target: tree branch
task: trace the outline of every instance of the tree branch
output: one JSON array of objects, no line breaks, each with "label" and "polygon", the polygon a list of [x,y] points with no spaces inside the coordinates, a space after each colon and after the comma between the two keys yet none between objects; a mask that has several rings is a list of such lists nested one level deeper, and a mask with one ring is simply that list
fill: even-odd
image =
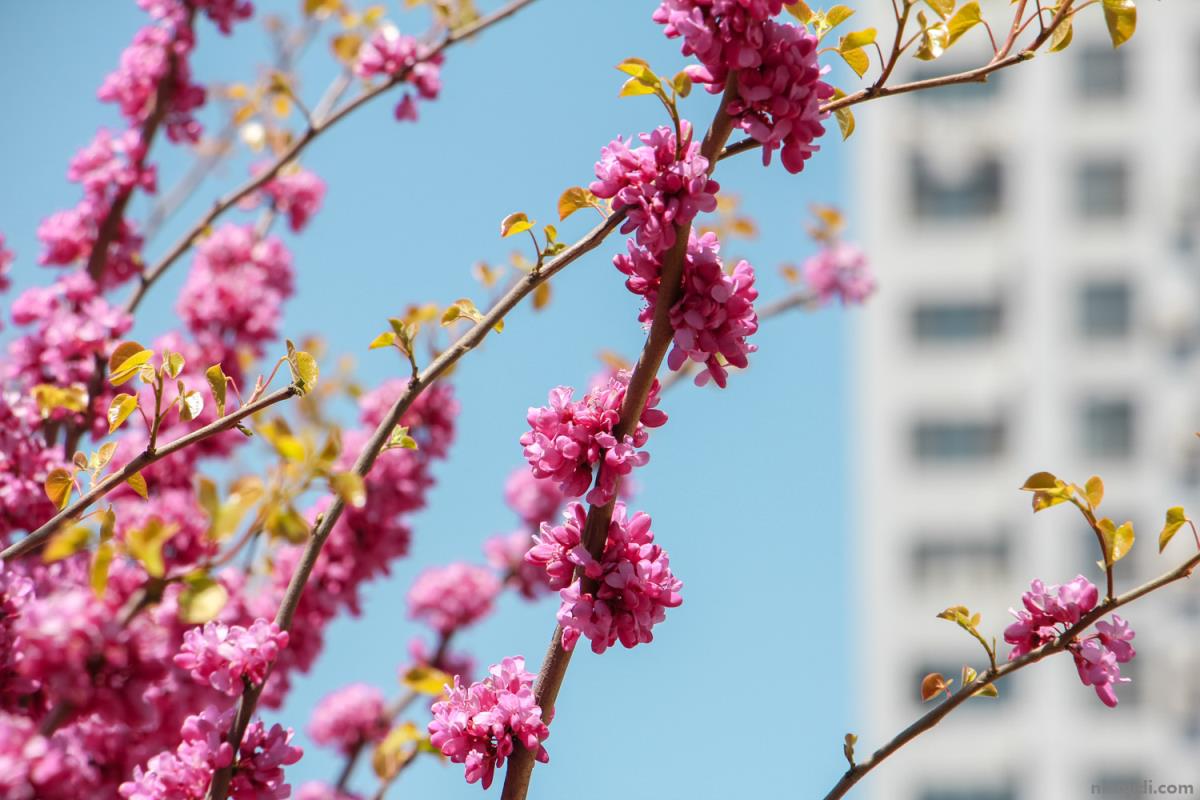
[{"label": "tree branch", "polygon": [[929,711],[877,750],[866,760],[856,764],[846,772],[826,796],[824,800],[835,800],[842,797],[860,780],[896,751],[936,725],[956,708],[984,688],[1003,678],[1042,660],[1051,655],[1062,652],[1084,631],[1103,616],[1144,596],[1175,582],[1188,577],[1200,563],[1199,552],[1178,567],[1153,580],[1110,601],[1103,602],[1060,635],[1056,640],[1032,651],[1021,657],[985,671],[973,681],[963,686],[940,705]]},{"label": "tree branch", "polygon": [[23,556],[41,545],[66,522],[76,517],[98,500],[116,488],[140,470],[182,449],[235,427],[240,421],[262,410],[298,394],[296,385],[290,385],[262,398],[244,405],[223,417],[207,425],[178,438],[157,449],[147,449],[136,456],[118,471],[110,474],[77,500],[29,535],[0,552],[0,561]]}]

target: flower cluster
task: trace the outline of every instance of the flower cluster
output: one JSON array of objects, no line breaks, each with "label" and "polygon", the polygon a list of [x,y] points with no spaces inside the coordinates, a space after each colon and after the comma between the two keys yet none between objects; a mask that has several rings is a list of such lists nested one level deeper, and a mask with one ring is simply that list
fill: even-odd
[{"label": "flower cluster", "polygon": [[808,258],[803,265],[803,273],[805,281],[818,300],[824,304],[837,296],[843,304],[863,303],[876,290],[876,281],[865,253],[859,248],[853,245],[835,242]]},{"label": "flower cluster", "polygon": [[363,742],[378,742],[387,734],[388,726],[383,695],[377,688],[356,682],[326,696],[313,711],[309,732],[313,741],[319,745],[335,748],[344,753],[349,753]]},{"label": "flower cluster", "polygon": [[731,74],[736,73],[736,91],[726,110],[749,135],[763,145],[763,164],[768,164],[774,151],[780,148],[782,161],[788,172],[798,173],[817,147],[813,142],[824,133],[823,121],[829,114],[821,111],[821,103],[833,96],[834,88],[820,79],[828,69],[820,67],[817,56],[818,38],[803,27],[771,19],[781,11],[783,0],[664,0],[652,16],[669,38],[682,37],[684,55],[694,55],[701,64],[688,69],[690,76],[716,94],[725,90]]},{"label": "flower cluster", "polygon": [[301,232],[307,225],[310,220],[320,209],[326,190],[325,182],[314,173],[298,166],[286,167],[262,187],[262,191],[270,200],[276,211],[287,216],[290,229],[295,232]]},{"label": "flower cluster", "polygon": [[[709,161],[700,154],[700,143],[691,140],[691,126],[684,123],[685,144],[679,148],[673,130],[661,126],[654,131],[638,136],[644,145],[630,149],[629,143],[619,137],[603,148],[595,169],[596,179],[589,188],[597,197],[611,199],[614,211],[627,210],[627,216],[621,230],[624,234],[634,231],[637,243],[657,256],[674,245],[677,227],[685,228],[698,213],[716,209],[716,193],[720,186],[708,176]],[[644,295],[649,288],[642,290],[629,286],[633,292]]]},{"label": "flower cluster", "polygon": [[160,753],[149,759],[145,767],[135,767],[131,780],[119,785],[119,795],[127,800],[204,800],[215,770],[233,766],[233,775],[229,791],[230,798],[253,800],[280,800],[291,796],[291,788],[285,781],[283,767],[297,762],[303,754],[302,749],[291,744],[293,732],[276,724],[268,730],[260,720],[254,721],[246,730],[235,760],[232,745],[225,739],[233,723],[236,707],[222,712],[210,705],[200,714],[186,718],[181,730],[182,740],[177,749]]},{"label": "flower cluster", "polygon": [[[561,605],[557,617],[563,629],[562,643],[565,649],[571,650],[581,635],[589,638],[593,652],[601,653],[618,641],[627,648],[653,640],[652,627],[665,619],[666,609],[680,606],[682,583],[671,572],[667,553],[653,541],[650,516],[638,512],[627,518],[624,504],[618,502],[615,507],[601,558],[596,561],[581,543],[587,513],[579,503],[569,504],[560,526],[544,525],[526,559],[546,569],[552,587],[560,589]],[[572,581],[573,570],[578,567],[585,579],[597,585],[594,591],[584,591],[579,580]]]},{"label": "flower cluster", "polygon": [[485,680],[465,686],[456,677],[446,700],[432,704],[433,717],[428,726],[432,744],[454,763],[465,764],[465,777],[470,784],[480,780],[485,790],[491,785],[496,767],[502,766],[517,744],[534,752],[537,762],[546,763],[549,757],[542,743],[550,734],[541,708],[536,704],[532,688],[533,675],[525,671],[524,658],[510,657],[491,667]]},{"label": "flower cluster", "polygon": [[490,570],[463,563],[455,563],[445,567],[428,569],[421,573],[413,583],[408,593],[409,613],[410,618],[423,620],[439,633],[445,634],[470,625],[488,614],[502,586]]},{"label": "flower cluster", "polygon": [[219,622],[210,622],[185,634],[182,648],[174,658],[175,665],[191,672],[194,680],[200,683],[207,683],[215,689],[231,696],[241,694],[245,682],[260,684],[266,678],[269,667],[288,642],[288,632],[280,630],[275,623],[258,618],[250,627],[229,626]]},{"label": "flower cluster", "polygon": [[[1024,609],[1010,611],[1017,620],[1004,631],[1004,640],[1013,646],[1009,660],[1018,658],[1057,639],[1065,629],[1078,623],[1085,614],[1095,609],[1099,596],[1097,587],[1081,575],[1066,584],[1046,586],[1041,580],[1033,580],[1030,590],[1022,595]],[[1118,705],[1114,685],[1130,679],[1121,677],[1119,664],[1129,662],[1136,653],[1130,642],[1135,634],[1122,618],[1114,614],[1111,621],[1096,622],[1097,633],[1069,644],[1067,649],[1073,654],[1080,679],[1085,686],[1092,686],[1103,703],[1111,707]]]},{"label": "flower cluster", "polygon": [[228,224],[219,228],[198,246],[192,269],[179,296],[177,311],[199,344],[209,350],[235,354],[241,347],[260,357],[266,344],[276,339],[282,302],[293,292],[293,274],[290,254],[280,240],[274,237],[258,238],[253,226]]},{"label": "flower cluster", "polygon": [[504,498],[510,509],[515,512],[523,523],[534,528],[552,519],[558,514],[563,502],[563,494],[552,478],[537,478],[527,469],[517,468],[509,475],[504,487]]},{"label": "flower cluster", "polygon": [[[443,55],[432,51],[413,36],[401,34],[394,26],[383,25],[361,46],[354,68],[355,74],[367,80],[381,75],[391,81],[405,82],[411,85],[422,100],[436,100],[441,88],[440,67],[443,62]],[[417,121],[417,102],[411,93],[405,93],[395,108],[395,117],[399,120]]]},{"label": "flower cluster", "polygon": [[34,529],[54,514],[55,509],[46,496],[42,487],[50,470],[61,465],[57,453],[47,446],[42,434],[38,430],[39,416],[32,400],[11,392],[2,392],[0,396],[0,541],[6,541],[14,531]]},{"label": "flower cluster", "polygon": [[531,428],[519,439],[534,476],[541,479],[550,478],[557,481],[564,496],[577,497],[585,493],[592,480],[592,470],[603,461],[595,487],[586,495],[590,503],[604,505],[616,497],[618,478],[647,462],[650,456],[642,450],[649,436],[648,429],[666,423],[667,414],[657,409],[659,386],[655,381],[637,425],[619,441],[614,434],[629,381],[629,373],[620,372],[593,388],[580,400],[573,400],[573,389],[561,386],[550,391],[548,406],[528,409],[527,420]]}]

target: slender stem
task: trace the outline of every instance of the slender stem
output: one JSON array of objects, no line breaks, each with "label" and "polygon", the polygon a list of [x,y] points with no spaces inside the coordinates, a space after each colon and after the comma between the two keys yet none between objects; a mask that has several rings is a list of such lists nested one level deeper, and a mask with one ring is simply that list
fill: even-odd
[{"label": "slender stem", "polygon": [[[654,384],[659,369],[673,338],[674,330],[670,320],[670,311],[682,292],[682,276],[691,224],[675,225],[675,243],[663,257],[659,289],[653,320],[640,357],[630,377],[613,435],[619,442],[635,430]],[[544,710],[553,709],[573,651],[562,647],[562,626],[556,626],[535,684],[535,701]],[[731,73],[718,109],[701,145],[701,155],[708,160],[710,175],[715,168],[720,153],[734,126],[734,121],[725,110],[737,91],[737,74]],[[509,759],[501,800],[524,800],[528,792],[535,754],[518,743]],[[603,550],[616,499],[602,506],[592,505],[588,510],[582,544],[598,559]],[[595,591],[594,581],[578,574],[582,592]]]},{"label": "slender stem", "polygon": [[[142,273],[137,287],[127,303],[126,310],[132,312],[141,302],[151,287],[195,242],[224,212],[274,178],[284,166],[298,157],[312,142],[354,111],[407,79],[411,72],[410,68],[391,77],[383,83],[363,92],[325,118],[318,118],[308,125],[302,135],[266,169],[249,179],[244,184],[216,202],[210,211],[186,233],[175,244],[154,266]],[[513,0],[496,11],[450,32],[437,44],[422,53],[420,61],[427,61],[434,58],[452,46],[515,14],[535,0]]]},{"label": "slender stem", "polygon": [[886,743],[867,759],[848,769],[824,799],[835,800],[842,797],[860,780],[896,751],[936,725],[956,708],[984,688],[1051,655],[1062,652],[1075,641],[1077,636],[1103,616],[1144,596],[1175,582],[1188,577],[1200,563],[1199,552],[1178,567],[1153,580],[1110,601],[1102,603],[1061,634],[1057,639],[1018,658],[986,671],[951,695],[945,702],[929,711]]},{"label": "slender stem", "polygon": [[[624,220],[625,212],[616,212],[537,271],[524,276],[490,308],[487,313],[409,382],[407,389],[395,402],[373,433],[356,460],[353,469],[360,476],[366,476],[385,447],[396,424],[420,394],[489,335],[497,323],[540,285],[586,253],[596,248]],[[322,548],[344,509],[344,503],[340,497],[335,497],[315,528],[288,585],[274,621],[285,631],[290,628],[303,592]],[[239,722],[252,716],[262,685],[247,688],[240,701],[238,721],[227,740],[237,752],[246,727]],[[231,775],[230,767],[216,771],[208,796],[209,800],[225,800]],[[509,7],[527,4],[529,0]]]},{"label": "slender stem", "polygon": [[880,54],[882,67],[880,75],[868,91],[876,94],[886,83],[894,69],[904,48],[902,44],[904,30],[913,5],[913,0],[903,0],[903,10],[901,11],[894,6],[896,14],[896,30],[891,53],[888,59],[884,62],[881,51]]},{"label": "slender stem", "polygon": [[298,389],[294,385],[290,385],[244,406],[209,424],[176,439],[157,449],[148,449],[136,456],[123,467],[98,483],[77,500],[29,535],[0,552],[0,559],[5,560],[23,556],[40,546],[64,523],[76,517],[94,503],[142,469],[170,455],[196,443],[233,428],[242,420],[262,410],[299,394]]}]

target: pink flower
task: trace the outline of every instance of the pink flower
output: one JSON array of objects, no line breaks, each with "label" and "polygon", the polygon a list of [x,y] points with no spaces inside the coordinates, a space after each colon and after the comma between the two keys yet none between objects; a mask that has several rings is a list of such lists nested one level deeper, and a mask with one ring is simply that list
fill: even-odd
[{"label": "pink flower", "polygon": [[5,239],[3,233],[0,233],[0,292],[6,291],[11,286],[9,275],[11,265],[15,259],[14,253],[5,246]]},{"label": "pink flower", "polygon": [[1072,651],[1081,682],[1086,686],[1092,686],[1100,700],[1109,707],[1115,707],[1118,703],[1114,687],[1116,683],[1129,682],[1130,678],[1122,678],[1116,655],[1095,638],[1088,638]]},{"label": "pink flower", "polygon": [[633,432],[618,441],[614,435],[629,378],[628,373],[622,372],[589,391],[580,401],[573,401],[571,388],[560,386],[550,392],[548,406],[528,409],[527,420],[531,428],[519,439],[535,477],[556,480],[564,496],[575,497],[585,493],[592,480],[592,470],[603,461],[595,487],[586,495],[590,504],[603,505],[615,497],[619,478],[649,461],[649,454],[641,450],[648,438],[648,429],[665,423],[667,415],[657,409],[659,386],[655,380],[645,407]]},{"label": "pink flower", "polygon": [[140,127],[155,106],[154,100],[159,85],[168,75],[174,60],[173,81],[166,92],[168,107],[164,122],[168,137],[173,141],[197,142],[202,128],[192,113],[205,103],[206,94],[203,86],[192,83],[188,58],[194,45],[193,32],[185,26],[173,25],[150,25],[138,31],[132,43],[121,55],[118,68],[106,77],[97,93],[99,100],[117,104],[131,127]]},{"label": "pink flower", "polygon": [[1135,636],[1135,633],[1124,619],[1113,613],[1111,622],[1100,620],[1096,625],[1100,642],[1113,653],[1119,663],[1126,663],[1132,660],[1137,653],[1130,643]]},{"label": "pink flower", "polygon": [[653,542],[650,517],[639,511],[627,520],[625,504],[618,502],[615,507],[601,559],[597,561],[580,545],[586,513],[578,502],[569,504],[563,525],[555,528],[546,525],[527,556],[529,562],[544,565],[555,587],[571,579],[571,570],[577,566],[585,577],[598,585],[594,592],[583,592],[579,579],[560,591],[561,604],[557,617],[563,629],[563,647],[571,650],[581,635],[589,638],[593,652],[601,653],[618,641],[628,649],[653,640],[652,627],[665,619],[666,609],[680,606],[682,583],[671,572],[667,553]]},{"label": "pink flower", "polygon": [[314,709],[308,731],[313,741],[319,745],[335,748],[347,754],[362,743],[381,741],[388,732],[389,723],[385,713],[385,702],[382,692],[376,688],[360,683],[353,683],[326,696]]},{"label": "pink flower", "polygon": [[525,555],[531,544],[531,535],[525,530],[518,530],[509,534],[494,536],[485,541],[483,549],[489,565],[501,572],[504,583],[511,585],[526,599],[535,599],[550,589],[545,571],[525,560]]},{"label": "pink flower", "polygon": [[525,671],[524,659],[518,656],[505,659],[489,668],[489,675],[482,681],[466,686],[456,677],[446,700],[434,703],[432,707],[433,718],[428,725],[432,744],[454,763],[464,764],[467,783],[481,782],[485,790],[491,785],[496,767],[502,767],[517,743],[534,752],[537,761],[545,763],[550,759],[542,743],[550,734],[541,708],[536,704],[532,687],[533,675]]},{"label": "pink flower", "polygon": [[563,503],[563,496],[553,479],[535,477],[527,468],[517,468],[511,472],[505,484],[504,491],[505,501],[527,526],[536,527],[556,516]]},{"label": "pink flower", "polygon": [[463,563],[455,563],[444,567],[426,569],[417,577],[408,593],[409,611],[410,618],[424,621],[439,633],[446,634],[476,622],[488,614],[501,587],[499,580],[487,569]]},{"label": "pink flower", "polygon": [[13,392],[2,392],[0,396],[0,541],[7,541],[14,531],[31,531],[53,516],[55,509],[45,495],[43,485],[50,471],[61,464],[61,458],[58,450],[47,445],[40,429],[40,416],[33,400]]},{"label": "pink flower", "polygon": [[298,167],[293,170],[284,170],[263,186],[262,190],[269,197],[277,211],[288,216],[289,227],[292,231],[299,232],[305,228],[310,218],[320,209],[326,190],[325,183],[316,174]]},{"label": "pink flower", "polygon": [[[393,26],[383,25],[360,48],[354,70],[359,77],[366,79],[381,76],[393,81],[409,83],[415,90],[418,97],[427,100],[436,99],[441,89],[440,67],[444,59],[440,53],[435,54],[425,45],[412,36],[400,34]],[[412,94],[405,93],[396,107],[394,114],[397,119],[415,121],[417,117],[416,103]]]},{"label": "pink flower", "polygon": [[855,246],[841,243],[836,243],[823,249],[806,260],[803,266],[804,280],[822,303],[827,302],[837,296],[843,304],[864,302],[876,290],[876,281],[864,252]]},{"label": "pink flower", "polygon": [[229,696],[236,696],[243,691],[243,681],[259,685],[266,677],[268,668],[288,642],[288,632],[280,630],[276,624],[259,618],[250,627],[228,626],[219,622],[208,622],[203,627],[190,630],[184,635],[183,646],[173,660],[177,667],[190,671],[195,682],[206,683]]},{"label": "pink flower", "polygon": [[114,137],[108,130],[101,127],[91,143],[76,154],[69,164],[67,175],[69,180],[82,184],[86,193],[92,198],[103,197],[110,201],[117,194],[139,187],[152,194],[156,187],[156,174],[154,166],[144,166],[145,148],[138,130],[128,130]]},{"label": "pink flower", "polygon": [[[700,144],[691,140],[691,126],[685,122],[683,129],[686,140],[680,159],[676,157],[676,141],[674,132],[665,126],[639,136],[644,145],[631,150],[626,142],[619,137],[601,150],[601,159],[595,166],[596,179],[589,188],[599,198],[611,198],[614,210],[629,209],[621,230],[623,234],[634,230],[637,243],[656,256],[675,245],[676,227],[686,227],[698,213],[716,209],[716,193],[720,186],[708,176],[709,163],[700,153]],[[635,293],[646,293],[630,287]]]}]

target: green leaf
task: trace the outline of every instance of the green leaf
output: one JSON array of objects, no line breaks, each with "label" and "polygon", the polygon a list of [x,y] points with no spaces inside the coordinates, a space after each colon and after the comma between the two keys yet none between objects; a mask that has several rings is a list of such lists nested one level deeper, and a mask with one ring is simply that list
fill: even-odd
[{"label": "green leaf", "polygon": [[74,555],[86,547],[91,537],[91,532],[88,528],[81,525],[71,525],[55,533],[49,540],[43,552],[42,556],[44,563],[52,563]]},{"label": "green leaf", "polygon": [[319,374],[318,366],[312,355],[304,351],[297,350],[291,340],[285,340],[287,348],[287,358],[293,382],[301,394],[306,394],[316,386]]},{"label": "green leaf", "polygon": [[1169,542],[1182,526],[1189,521],[1182,506],[1176,506],[1167,510],[1165,523],[1159,537],[1159,551],[1162,553]]},{"label": "green leaf", "polygon": [[875,28],[867,28],[862,30],[849,33],[840,38],[838,49],[844,51],[858,49],[875,42],[877,32]]},{"label": "green leaf", "polygon": [[1135,539],[1132,523],[1128,521],[1118,527],[1108,517],[1098,521],[1104,545],[1106,566],[1111,566],[1126,556],[1133,546]]},{"label": "green leaf", "polygon": [[339,495],[344,502],[356,508],[362,508],[366,501],[366,492],[363,478],[355,472],[351,471],[337,472],[329,477],[329,483],[332,490]]},{"label": "green leaf", "polygon": [[387,447],[390,448],[399,448],[417,450],[419,445],[414,438],[409,435],[409,428],[405,426],[396,425],[392,432]]},{"label": "green leaf", "polygon": [[107,414],[110,434],[117,430],[133,412],[138,406],[138,398],[133,395],[121,393],[112,398]]},{"label": "green leaf", "polygon": [[370,344],[368,349],[371,350],[394,346],[397,344],[397,337],[395,333],[391,331],[387,331],[378,335]]},{"label": "green leaf", "polygon": [[140,562],[150,577],[161,578],[165,573],[165,565],[162,554],[162,548],[165,543],[180,527],[174,523],[165,523],[158,517],[151,517],[143,527],[127,531],[124,538],[125,548],[133,558]]},{"label": "green leaf", "polygon": [[[111,372],[109,382],[114,386],[121,385],[138,375],[144,365],[148,363],[154,354],[151,350],[142,349],[132,353]],[[114,357],[121,353],[121,348],[132,343],[122,343],[114,353]]]},{"label": "green leaf", "polygon": [[1073,22],[1072,17],[1068,16],[1059,23],[1052,33],[1050,51],[1053,52],[1058,52],[1067,48],[1071,43],[1073,39]]},{"label": "green leaf", "polygon": [[65,509],[69,504],[74,485],[74,477],[71,472],[63,468],[55,468],[49,472],[44,483],[44,489],[47,496],[59,511]]},{"label": "green leaf", "polygon": [[90,571],[90,585],[95,595],[98,599],[103,597],[107,586],[110,565],[114,555],[114,548],[111,543],[103,542],[97,549],[92,559]]},{"label": "green leaf", "polygon": [[182,622],[190,624],[202,624],[213,620],[225,606],[228,600],[228,593],[224,586],[202,571],[195,571],[184,578],[185,587],[178,597],[179,611],[179,618]]},{"label": "green leaf", "polygon": [[839,49],[838,53],[846,63],[859,77],[863,76],[870,66],[870,60],[868,55],[865,50],[860,48],[847,50]]},{"label": "green leaf", "polygon": [[690,94],[692,87],[692,80],[686,71],[680,70],[672,80],[672,86],[678,96],[686,98]]},{"label": "green leaf", "polygon": [[596,205],[598,199],[587,189],[576,185],[565,190],[561,195],[558,201],[557,208],[560,220],[564,220],[572,214],[581,209]]},{"label": "green leaf", "polygon": [[534,223],[522,212],[515,212],[505,217],[500,224],[500,232],[502,238],[507,238],[532,229]]},{"label": "green leaf", "polygon": [[228,379],[219,363],[206,369],[205,375],[216,406],[218,418],[225,416],[227,384]]},{"label": "green leaf", "polygon": [[629,78],[622,86],[617,97],[639,96],[656,94],[657,90],[653,85],[649,85],[637,78]]},{"label": "green leaf", "polygon": [[631,76],[631,77],[623,86],[619,96],[627,96],[651,94],[656,94],[662,92],[662,81],[643,59],[629,58],[617,65],[617,69]]},{"label": "green leaf", "polygon": [[835,5],[824,13],[824,30],[830,30],[836,27],[846,20],[855,13],[854,9],[844,5]]},{"label": "green leaf", "polygon": [[145,479],[140,472],[135,473],[126,479],[126,483],[139,495],[144,499],[148,499],[148,488]]},{"label": "green leaf", "polygon": [[982,17],[979,4],[973,0],[960,8],[948,22],[949,39],[946,46],[950,47],[964,34],[982,21]]},{"label": "green leaf", "polygon": [[1106,23],[1113,46],[1118,47],[1130,39],[1135,32],[1137,20],[1137,13],[1134,0],[1101,0]]},{"label": "green leaf", "polygon": [[177,379],[186,364],[182,354],[175,352],[168,351],[163,354],[163,367],[166,374],[172,379]]}]

